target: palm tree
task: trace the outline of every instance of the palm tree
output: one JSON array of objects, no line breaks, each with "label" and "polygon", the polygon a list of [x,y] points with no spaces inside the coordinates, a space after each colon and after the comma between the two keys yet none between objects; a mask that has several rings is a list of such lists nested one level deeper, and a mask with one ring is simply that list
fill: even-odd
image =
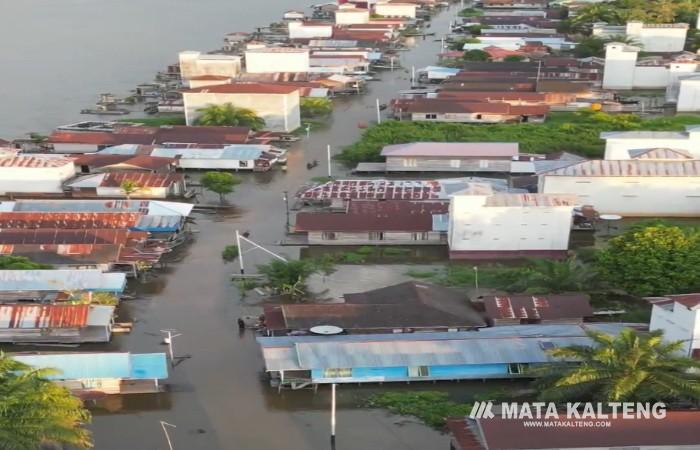
[{"label": "palm tree", "polygon": [[589,337],[594,341],[594,346],[573,346],[554,349],[550,351],[552,356],[581,362],[562,373],[554,373],[554,377],[545,380],[545,389],[541,391],[540,397],[546,401],[642,401],[687,400],[698,401],[700,397],[700,377],[697,371],[700,367],[700,361],[678,355],[683,346],[682,341],[668,343],[663,341],[662,332],[654,332],[642,335],[631,329],[624,329],[617,337],[598,332],[588,332]]},{"label": "palm tree", "polygon": [[132,195],[140,190],[142,188],[134,181],[126,179],[128,180],[121,181],[120,187],[124,193],[127,199],[130,199]]},{"label": "palm tree", "polygon": [[92,448],[91,433],[82,426],[91,421],[90,413],[84,409],[80,400],[72,395],[67,389],[49,381],[46,377],[56,372],[46,369],[34,369],[11,358],[0,352],[0,448],[16,450],[35,450],[46,444],[65,444],[77,448]]},{"label": "palm tree", "polygon": [[580,263],[576,258],[571,257],[563,261],[559,261],[548,259],[539,259],[531,261],[531,265],[527,270],[526,280],[529,291],[540,291],[548,293],[557,293],[590,290],[596,274],[586,266]]},{"label": "palm tree", "polygon": [[197,125],[212,126],[246,126],[256,130],[262,129],[265,125],[265,121],[257,115],[251,109],[236,107],[230,103],[218,105],[212,105],[196,110],[202,114],[197,121]]}]

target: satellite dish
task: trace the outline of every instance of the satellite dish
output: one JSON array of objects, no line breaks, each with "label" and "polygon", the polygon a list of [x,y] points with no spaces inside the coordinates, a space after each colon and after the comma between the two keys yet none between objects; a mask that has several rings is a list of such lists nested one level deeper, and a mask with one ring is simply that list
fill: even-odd
[{"label": "satellite dish", "polygon": [[312,334],[321,335],[336,335],[344,333],[344,329],[336,326],[328,325],[321,325],[313,327],[309,330]]}]

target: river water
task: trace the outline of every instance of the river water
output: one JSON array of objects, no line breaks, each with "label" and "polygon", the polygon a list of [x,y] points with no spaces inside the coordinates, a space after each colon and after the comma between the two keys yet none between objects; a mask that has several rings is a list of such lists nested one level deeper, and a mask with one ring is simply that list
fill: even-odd
[{"label": "river water", "polygon": [[[108,349],[139,352],[163,351],[159,329],[174,328],[183,335],[175,339],[175,354],[184,358],[170,373],[168,394],[108,398],[96,409],[92,426],[97,450],[154,449],[168,448],[159,425],[161,419],[178,427],[170,431],[175,449],[300,450],[329,448],[329,390],[276,393],[261,378],[262,361],[252,332],[238,333],[236,318],[262,312],[255,296],[242,297],[229,279],[238,266],[221,264],[221,248],[234,242],[234,230],[250,230],[252,240],[291,257],[298,257],[298,248],[277,246],[284,233],[285,214],[282,191],[293,193],[312,177],[328,174],[324,163],[308,171],[305,162],[315,159],[325,162],[326,145],[331,144],[334,152],[357,139],[362,131],[358,125],[375,119],[375,97],[383,104],[409,85],[409,69],[382,73],[382,81],[370,83],[370,93],[360,98],[337,100],[331,124],[291,147],[287,173],[246,174],[230,200],[237,208],[228,216],[197,216],[195,242],[185,249],[181,260],[143,284],[134,286],[139,298],[122,304],[120,320],[134,320],[135,327],[131,334],[115,337]],[[3,23],[0,31],[3,65],[0,75],[0,136],[14,137],[28,131],[47,131],[56,125],[80,119],[78,110],[93,103],[96,93],[110,91],[121,96],[175,59],[178,50],[217,48],[224,32],[244,30],[279,19],[284,10],[305,6],[291,0],[259,0],[252,2],[225,0],[0,0]],[[388,387],[341,386],[338,391],[338,450],[447,449],[448,437],[408,419],[361,408],[364,397],[381,389],[406,389],[406,385]],[[440,44],[430,38],[415,42],[417,48],[400,54],[403,67],[421,67],[434,62]],[[481,383],[438,384],[462,399],[485,389]],[[433,19],[432,32],[446,33],[455,8]],[[263,253],[247,253],[245,262],[251,267],[269,260]],[[348,171],[333,163],[334,176]],[[410,389],[435,389],[434,385],[417,385]],[[87,347],[82,350],[101,350],[105,347]]]}]

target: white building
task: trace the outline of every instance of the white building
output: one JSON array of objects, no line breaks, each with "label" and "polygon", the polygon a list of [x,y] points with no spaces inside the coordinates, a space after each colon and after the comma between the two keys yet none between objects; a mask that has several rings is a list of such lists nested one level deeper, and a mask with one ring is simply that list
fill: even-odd
[{"label": "white building", "polygon": [[563,257],[568,250],[573,210],[578,203],[576,195],[548,194],[526,194],[494,193],[488,185],[476,184],[465,190],[453,194],[450,201],[448,240],[451,259],[472,259],[513,258],[533,256]]},{"label": "white building", "polygon": [[694,55],[686,54],[670,60],[657,57],[638,60],[640,48],[621,43],[608,43],[606,49],[603,83],[603,89],[627,90],[634,89],[671,89],[667,94],[668,101],[675,101],[673,92],[677,92],[677,87],[679,78],[696,72],[697,66]]},{"label": "white building", "polygon": [[540,174],[539,179],[539,192],[546,194],[551,193],[575,193],[583,204],[592,205],[600,214],[616,214],[626,217],[700,217],[700,160],[671,160],[627,159],[625,160],[590,160]]},{"label": "white building", "polygon": [[212,76],[222,76],[230,78],[236,78],[241,72],[241,56],[218,54],[205,54],[195,51],[184,51],[179,53],[179,59],[181,78],[184,80],[188,80],[194,77],[214,75]]},{"label": "white building", "polygon": [[678,84],[678,92],[675,96],[667,90],[667,98],[671,96],[670,101],[676,101],[676,110],[679,112],[695,112],[700,111],[700,74],[692,74],[679,77]]},{"label": "white building", "polygon": [[645,24],[639,21],[632,21],[623,26],[608,25],[603,23],[597,23],[593,25],[592,35],[601,38],[609,38],[618,36],[622,36],[626,37],[636,45],[639,45],[643,51],[651,53],[663,53],[682,52],[684,48],[689,27],[686,23],[670,24]]},{"label": "white building", "polygon": [[178,158],[179,167],[185,170],[193,169],[224,170],[266,171],[270,169],[274,159],[274,155],[265,153],[273,147],[266,145],[253,145],[243,144],[241,145],[232,145],[221,148],[156,148],[151,152],[151,156]]},{"label": "white building", "polygon": [[700,294],[687,294],[683,295],[674,295],[658,298],[649,299],[653,305],[649,331],[662,330],[664,333],[664,339],[669,342],[678,341],[683,342],[683,353],[688,356],[700,357]]},{"label": "white building", "polygon": [[245,51],[246,72],[251,73],[268,73],[291,72],[309,72],[309,50],[304,48],[272,47],[264,47],[266,48],[249,49]]},{"label": "white building", "polygon": [[288,34],[290,39],[316,39],[331,38],[333,34],[333,24],[324,22],[304,21],[294,21],[288,23]]},{"label": "white building", "polygon": [[600,134],[601,139],[605,140],[605,154],[604,158],[607,160],[622,160],[635,158],[630,152],[641,150],[659,148],[665,148],[686,151],[696,159],[700,159],[700,126],[688,126],[685,131],[680,132],[668,131],[624,131],[604,132]]},{"label": "white building", "polygon": [[385,2],[375,4],[375,14],[385,17],[392,17],[415,18],[416,16],[417,4],[413,3]]},{"label": "white building", "polygon": [[210,86],[187,90],[183,92],[183,98],[187,125],[193,125],[201,114],[200,110],[210,105],[223,105],[229,103],[237,107],[250,109],[265,120],[267,130],[291,132],[301,126],[299,92],[298,87],[286,85],[267,83],[233,83],[225,85]]},{"label": "white building", "polygon": [[370,22],[370,13],[369,9],[359,8],[351,4],[347,3],[339,6],[335,13],[335,23],[338,25],[342,25],[365,24]]},{"label": "white building", "polygon": [[479,43],[465,43],[462,50],[481,49],[490,46],[497,46],[505,49],[516,50],[523,46],[528,42],[535,41],[540,42],[545,46],[552,48],[554,50],[569,50],[575,48],[577,44],[568,40],[566,36],[530,35],[525,35],[521,32],[512,34],[515,36],[485,36],[483,35],[478,37]]},{"label": "white building", "polygon": [[5,195],[9,193],[40,193],[63,194],[63,183],[75,175],[75,167],[72,160],[64,157],[42,156],[13,156],[0,158],[0,195]]}]

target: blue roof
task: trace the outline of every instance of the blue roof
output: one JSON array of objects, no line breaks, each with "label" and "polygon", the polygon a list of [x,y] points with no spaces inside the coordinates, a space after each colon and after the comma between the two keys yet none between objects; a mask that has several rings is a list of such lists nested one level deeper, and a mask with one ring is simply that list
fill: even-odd
[{"label": "blue roof", "polygon": [[208,149],[194,148],[156,148],[151,152],[151,156],[165,157],[169,157],[173,158],[179,155],[183,159],[216,159],[239,160],[254,160],[259,158],[263,152],[271,148],[267,145],[252,145],[242,144],[240,145],[232,145],[221,148]]},{"label": "blue roof", "polygon": [[136,225],[130,228],[136,231],[159,232],[176,232],[180,230],[181,226],[181,216],[168,216],[153,215],[149,216],[145,216],[141,217]]},{"label": "blue roof", "polygon": [[224,148],[223,158],[228,159],[250,160],[257,159],[261,156],[263,152],[263,148],[267,148],[266,146],[252,145],[234,145],[232,146],[228,146]]},{"label": "blue roof", "polygon": [[141,354],[117,353],[50,353],[48,354],[24,355],[13,355],[12,357],[18,361],[36,368],[52,368],[61,372],[47,377],[53,380],[102,379],[164,379],[168,377],[167,361],[164,353]]}]

